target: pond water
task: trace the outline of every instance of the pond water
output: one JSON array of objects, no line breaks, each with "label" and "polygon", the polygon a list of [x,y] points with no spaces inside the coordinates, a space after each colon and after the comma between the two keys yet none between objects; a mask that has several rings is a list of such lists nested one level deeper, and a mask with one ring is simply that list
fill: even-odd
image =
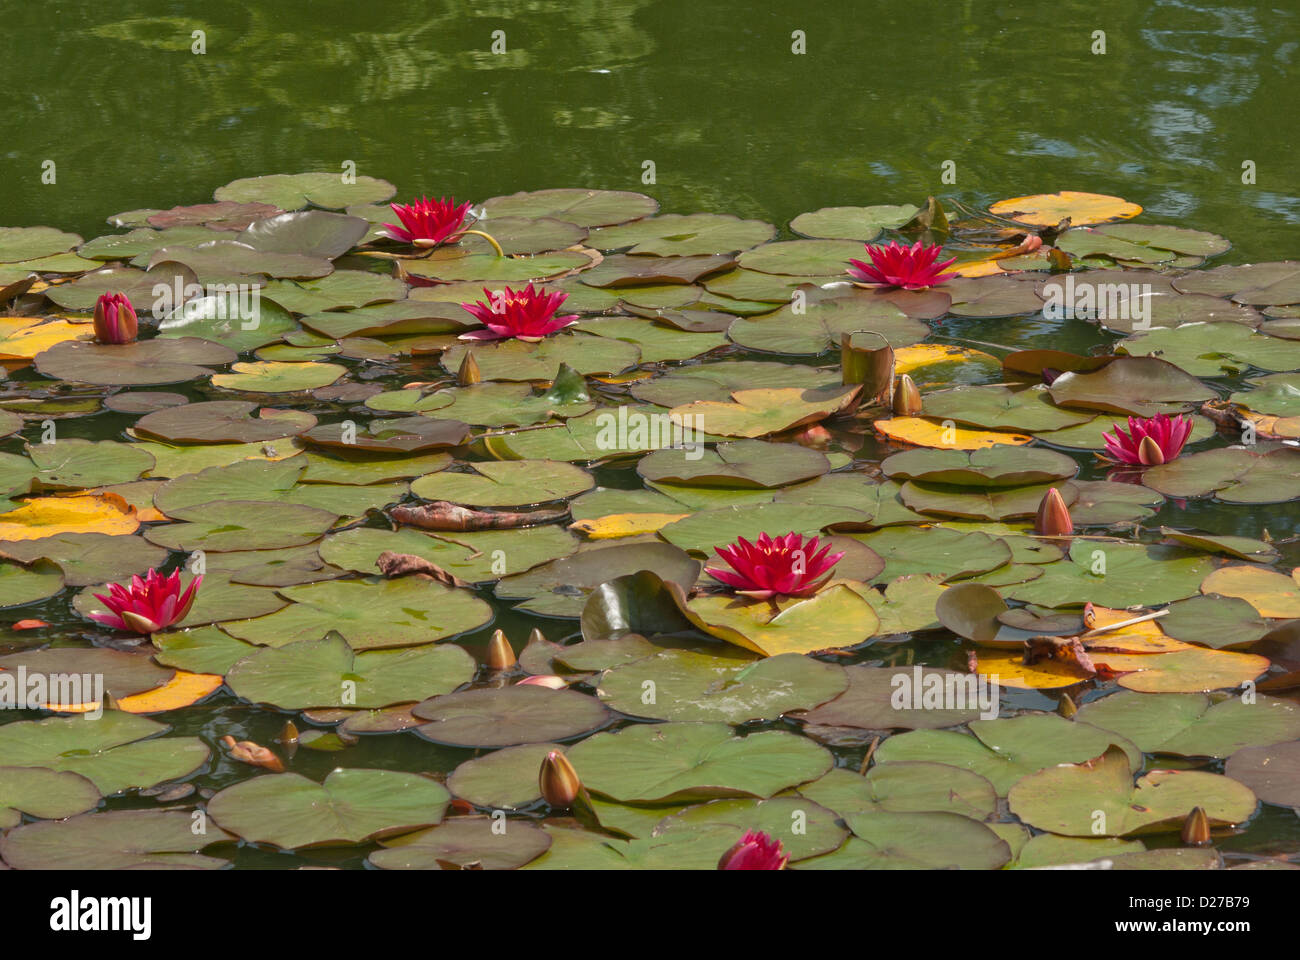
[{"label": "pond water", "polygon": [[[681,0],[545,0],[526,6],[390,0],[379,8],[343,3],[210,4],[189,0],[138,0],[124,18],[97,4],[72,0],[11,10],[1,43],[16,111],[4,151],[4,224],[48,225],[95,238],[114,212],[206,202],[215,188],[237,178],[356,165],[356,173],[396,183],[398,201],[423,192],[475,200],[549,186],[638,191],[658,199],[661,213],[724,212],[776,224],[785,240],[795,215],[827,206],[915,203],[935,194],[981,209],[1002,198],[1070,189],[1121,196],[1146,208],[1140,221],[1210,231],[1233,241],[1217,265],[1300,257],[1300,155],[1296,151],[1300,11],[1272,3],[1026,2],[803,6],[758,2],[733,10]],[[289,715],[221,695],[163,716],[175,736],[200,738],[214,749],[213,761],[190,780],[202,791],[218,791],[260,772],[220,755],[223,735],[271,746]],[[937,342],[1085,353],[1119,338],[1081,321],[1048,321],[1038,316],[947,318],[935,325]],[[365,737],[340,753],[298,749],[289,768],[319,782],[337,766],[445,774],[478,754],[403,734]],[[1166,524],[1224,535],[1291,537],[1300,518],[1297,504],[1241,505],[1171,498],[1144,527]],[[1226,854],[1300,857],[1300,820],[1284,806],[1263,805],[1247,829],[1216,844]],[[490,585],[478,592],[494,606],[495,620],[454,641],[482,660],[491,630],[501,627],[517,649],[534,626],[555,642],[578,637],[578,620],[532,616],[492,597]],[[931,631],[864,648],[856,661],[966,669],[966,653],[951,633]],[[374,843],[284,853],[249,844],[221,852],[241,867],[364,866]],[[76,646],[85,628],[64,593],[5,613],[49,621],[39,640]],[[444,376],[434,358],[404,356],[355,377],[391,389]],[[122,439],[138,416],[107,412],[58,422],[59,438]],[[868,435],[838,434],[830,450],[850,453],[865,470],[898,449]],[[1055,710],[1056,695],[1012,690],[1003,709]],[[604,487],[638,488],[640,478],[626,462],[595,471]],[[44,382],[31,368],[10,375],[8,399]],[[158,809],[157,800],[131,795],[107,800],[103,809]],[[858,769],[867,748],[833,746],[837,765]],[[1107,476],[1088,453],[1073,449],[1084,481]],[[310,400],[294,404],[333,421],[343,409]],[[218,398],[192,384],[162,387],[198,401]],[[1278,569],[1300,566],[1296,544],[1283,544]],[[1176,832],[1146,839],[1149,848],[1178,845]],[[964,380],[999,383],[997,367]],[[1245,377],[1216,379],[1219,388],[1242,389]],[[1106,53],[1093,54],[1094,31],[1105,31]],[[56,183],[41,182],[45,162],[54,161]],[[1255,183],[1242,183],[1244,161],[1255,164]],[[34,443],[41,429],[33,419],[21,435]],[[800,728],[781,720],[746,730]],[[791,362],[834,364],[832,353]],[[27,644],[6,632],[4,653]],[[494,31],[504,31],[504,53],[493,53]],[[19,438],[9,437],[2,450],[22,454]],[[733,359],[773,359],[732,349]],[[207,52],[191,52],[199,29]],[[801,30],[807,53],[791,52]]]}]

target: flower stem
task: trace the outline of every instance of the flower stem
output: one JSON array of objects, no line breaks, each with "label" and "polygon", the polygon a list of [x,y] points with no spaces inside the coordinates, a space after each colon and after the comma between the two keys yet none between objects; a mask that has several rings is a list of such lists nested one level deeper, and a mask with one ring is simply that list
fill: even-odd
[{"label": "flower stem", "polygon": [[468,229],[462,231],[457,235],[457,239],[464,236],[473,234],[485,238],[492,246],[495,250],[498,257],[505,257],[504,253],[500,245],[492,236],[485,232],[478,230]]}]

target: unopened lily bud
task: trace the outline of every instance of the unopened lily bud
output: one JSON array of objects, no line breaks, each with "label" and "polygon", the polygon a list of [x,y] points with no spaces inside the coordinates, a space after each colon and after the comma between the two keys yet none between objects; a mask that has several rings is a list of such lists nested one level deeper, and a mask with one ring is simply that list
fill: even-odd
[{"label": "unopened lily bud", "polygon": [[516,656],[502,629],[496,629],[492,635],[488,643],[486,659],[487,665],[494,670],[504,670],[514,666],[517,662]]},{"label": "unopened lily bud", "polygon": [[534,626],[530,632],[528,639],[528,644],[531,645],[535,643],[545,643],[547,640],[543,632]]},{"label": "unopened lily bud", "polygon": [[554,690],[559,690],[566,689],[568,685],[564,679],[555,675],[536,675],[527,677],[519,681],[517,685],[531,685],[543,687]]},{"label": "unopened lily bud", "polygon": [[1196,806],[1188,815],[1183,825],[1181,834],[1183,842],[1189,846],[1203,846],[1209,844],[1211,839],[1210,827],[1207,815],[1202,807]]},{"label": "unopened lily bud", "polygon": [[893,412],[898,416],[918,416],[922,410],[922,401],[920,393],[915,383],[908,374],[900,374],[895,384],[893,403]]},{"label": "unopened lily bud", "polygon": [[582,785],[575,769],[564,754],[557,750],[549,752],[542,762],[539,774],[539,787],[543,799],[553,807],[569,807],[578,796]]},{"label": "unopened lily bud", "polygon": [[1035,521],[1034,532],[1042,536],[1069,536],[1073,534],[1072,520],[1064,501],[1056,488],[1049,488],[1041,501]]},{"label": "unopened lily bud", "polygon": [[138,329],[138,318],[135,310],[125,295],[119,292],[108,292],[99,296],[94,309],[93,324],[96,340],[103,344],[126,344],[136,341]]},{"label": "unopened lily bud", "polygon": [[1073,717],[1078,711],[1077,706],[1071,697],[1067,694],[1063,693],[1058,704],[1057,713],[1064,718],[1068,719]]},{"label": "unopened lily bud", "polygon": [[457,383],[461,386],[470,386],[481,382],[482,378],[481,372],[472,352],[466,351],[457,372]]}]

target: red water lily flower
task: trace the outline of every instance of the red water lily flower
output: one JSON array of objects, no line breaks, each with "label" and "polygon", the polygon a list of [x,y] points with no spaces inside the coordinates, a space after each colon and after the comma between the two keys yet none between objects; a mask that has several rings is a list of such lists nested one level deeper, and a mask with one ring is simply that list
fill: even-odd
[{"label": "red water lily flower", "polygon": [[118,630],[128,630],[143,634],[156,632],[182,620],[189,613],[202,579],[201,575],[194,578],[182,593],[180,585],[180,571],[176,571],[166,577],[152,568],[145,577],[133,576],[129,587],[112,583],[109,596],[94,594],[112,613],[93,613],[89,615],[94,621]]},{"label": "red water lily flower", "polygon": [[781,843],[764,832],[754,831],[747,831],[740,840],[723,854],[718,863],[718,870],[779,870],[784,869],[789,857],[784,853]]},{"label": "red water lily flower", "polygon": [[391,208],[403,225],[385,224],[389,235],[393,239],[423,247],[432,247],[445,242],[462,228],[472,203],[456,204],[455,198],[441,198],[435,201],[424,196],[408,205],[390,204]]},{"label": "red water lily flower", "polygon": [[566,293],[556,292],[547,294],[543,289],[535,289],[530,282],[526,288],[515,290],[505,287],[503,292],[493,293],[484,287],[487,302],[465,303],[460,304],[485,325],[486,329],[474,330],[459,336],[463,340],[492,340],[515,339],[527,342],[538,342],[553,333],[578,321],[578,315],[555,316],[556,312],[567,297]]},{"label": "red water lily flower", "polygon": [[95,305],[93,317],[93,327],[96,341],[105,344],[124,344],[133,342],[137,339],[138,325],[138,318],[135,310],[126,296],[119,292],[107,292],[100,295]]},{"label": "red water lily flower", "polygon": [[935,263],[942,249],[941,245],[925,246],[919,241],[910,247],[893,241],[887,246],[864,245],[872,261],[870,265],[860,260],[850,259],[849,275],[861,282],[911,290],[922,289],[951,279],[954,275],[943,271],[956,261],[955,257],[940,263]]},{"label": "red water lily flower", "polygon": [[1103,434],[1106,458],[1119,463],[1148,466],[1166,463],[1179,455],[1192,431],[1193,423],[1190,417],[1179,415],[1172,418],[1164,413],[1152,418],[1128,418],[1130,433],[1125,433],[1119,424],[1113,424],[1113,431]]},{"label": "red water lily flower", "polygon": [[759,599],[770,599],[777,596],[806,596],[812,594],[831,577],[831,568],[844,556],[844,552],[830,553],[830,544],[825,545],[818,553],[819,540],[815,536],[805,542],[801,535],[792,532],[784,536],[774,538],[762,532],[753,544],[741,537],[736,544],[715,548],[716,552],[733,570],[706,566],[705,571],[721,582],[734,588],[738,594]]}]

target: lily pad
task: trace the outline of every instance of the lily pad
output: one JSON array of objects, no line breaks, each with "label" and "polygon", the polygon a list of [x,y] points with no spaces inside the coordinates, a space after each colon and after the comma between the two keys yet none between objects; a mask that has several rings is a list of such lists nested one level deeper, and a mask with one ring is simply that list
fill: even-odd
[{"label": "lily pad", "polygon": [[40,819],[60,820],[95,809],[101,800],[99,791],[92,782],[79,774],[68,771],[57,771],[36,767],[0,767],[0,826],[6,829],[18,826],[24,814]]},{"label": "lily pad", "polygon": [[467,747],[500,747],[531,743],[569,740],[589,733],[605,725],[611,718],[609,711],[594,698],[569,690],[556,691],[534,686],[513,686],[496,689],[477,689],[432,698],[412,707],[412,714],[426,722],[416,730],[423,737],[436,743]]},{"label": "lily pad", "polygon": [[[1066,720],[1053,714],[1025,714],[1012,718],[973,721],[970,725],[971,734],[940,730],[918,730],[891,737],[882,742],[874,757],[879,764],[909,761],[944,763],[970,770],[988,779],[1002,797],[1015,784],[1034,772],[1061,764],[1080,763],[1101,755],[1114,743],[1128,753],[1127,762],[1133,769],[1141,764],[1141,755],[1135,747],[1116,734],[1085,724]],[[1121,764],[1126,759],[1121,751]]]},{"label": "lily pad", "polygon": [[374,709],[451,692],[473,677],[476,666],[472,657],[456,645],[414,647],[409,649],[354,651],[337,633],[322,638],[279,644],[254,651],[231,667],[227,681],[236,695],[253,702],[268,703],[282,709],[363,708]]},{"label": "lily pad", "polygon": [[267,774],[226,787],[208,802],[208,811],[218,826],[250,842],[270,843],[285,849],[328,844],[355,843],[440,822],[450,798],[446,789],[432,779],[403,771],[360,769],[334,769],[321,784],[295,773]]},{"label": "lily pad", "polygon": [[195,834],[191,812],[182,810],[122,810],[85,814],[65,820],[32,823],[12,830],[0,840],[0,854],[13,868],[34,870],[219,869],[229,866],[229,861],[197,853],[205,846],[231,838],[221,830]]},{"label": "lily pad", "polygon": [[823,776],[832,766],[831,754],[810,741],[781,731],[760,732],[743,738],[734,737],[726,723],[672,723],[628,727],[616,733],[601,733],[569,748],[568,757],[588,789],[621,802],[654,803],[733,796],[769,797],[783,789]]},{"label": "lily pad", "polygon": [[491,870],[516,869],[536,859],[551,847],[551,837],[540,828],[523,823],[510,823],[507,829],[501,830],[499,822],[487,817],[457,817],[434,827],[401,837],[387,844],[387,848],[371,854],[368,862],[381,869],[398,870],[429,870],[442,868],[448,863],[464,868]]},{"label": "lily pad", "polygon": [[775,720],[785,713],[818,705],[842,693],[847,685],[844,670],[836,665],[821,663],[796,654],[787,654],[756,661],[681,650],[666,650],[606,671],[599,680],[598,692],[605,703],[626,715],[676,721],[719,721],[736,724],[757,720]]},{"label": "lily pad", "polygon": [[19,721],[0,726],[0,767],[41,767],[80,774],[90,780],[105,797],[136,787],[142,788],[190,775],[208,762],[209,748],[196,737],[161,737],[170,727],[153,720],[109,709],[96,719],[89,716],[52,717],[39,721]]},{"label": "lily pad", "polygon": [[1063,764],[1031,774],[1011,788],[1007,798],[1011,811],[1031,826],[1068,836],[1125,836],[1137,833],[1177,830],[1194,807],[1201,807],[1211,824],[1239,824],[1252,816],[1257,806],[1256,796],[1245,786],[1228,777],[1198,771],[1176,770],[1154,770],[1134,782],[1129,762],[1120,749],[1112,748],[1090,763]]},{"label": "lily pad", "polygon": [[254,643],[280,647],[300,640],[317,640],[335,630],[356,650],[419,645],[445,639],[490,623],[493,614],[487,604],[467,591],[445,586],[436,582],[407,577],[378,582],[352,581],[329,581],[282,588],[279,593],[292,604],[268,616],[222,624],[229,634]]},{"label": "lily pad", "polygon": [[1124,691],[1084,705],[1079,710],[1075,719],[1118,733],[1130,740],[1145,752],[1186,756],[1225,758],[1245,747],[1264,746],[1300,737],[1300,708],[1288,701],[1260,695],[1249,703],[1238,696],[1214,702],[1206,694],[1152,694]]}]

